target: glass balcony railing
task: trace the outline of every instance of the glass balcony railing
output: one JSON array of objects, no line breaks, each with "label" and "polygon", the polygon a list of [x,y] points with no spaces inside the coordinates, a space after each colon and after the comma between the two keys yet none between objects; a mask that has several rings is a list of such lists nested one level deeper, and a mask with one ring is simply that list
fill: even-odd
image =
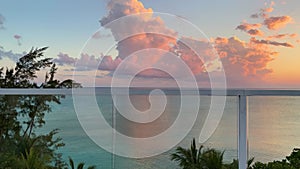
[{"label": "glass balcony railing", "polygon": [[[189,147],[194,137],[198,141],[199,136],[208,118],[212,104],[212,96],[220,97],[227,96],[221,120],[212,135],[203,143],[196,142],[198,147],[202,145],[206,148],[213,148],[224,152],[223,163],[231,163],[234,159],[238,159],[239,168],[246,168],[248,159],[255,157],[255,161],[267,162],[284,158],[295,148],[300,147],[300,116],[299,112],[300,90],[240,90],[230,89],[225,92],[217,91],[213,92],[207,89],[199,89],[200,103],[197,116],[192,127],[177,144],[166,151],[160,152],[152,156],[140,158],[132,158],[120,155],[128,153],[135,154],[143,154],[146,150],[150,151],[164,149],[166,144],[173,141],[173,137],[166,138],[159,143],[155,142],[148,145],[138,141],[129,143],[120,141],[119,133],[130,138],[153,138],[173,127],[178,119],[182,104],[182,93],[176,90],[163,90],[167,101],[163,111],[152,122],[139,123],[129,119],[120,110],[127,110],[126,102],[120,102],[118,106],[114,105],[113,97],[117,97],[122,100],[123,94],[112,96],[109,88],[98,88],[94,90],[88,90],[84,88],[74,91],[67,89],[0,89],[0,97],[31,96],[45,97],[50,95],[54,96],[61,95],[60,104],[49,102],[51,112],[45,114],[45,127],[35,129],[35,133],[47,133],[53,129],[59,128],[58,134],[66,145],[59,149],[66,161],[70,155],[76,161],[83,161],[88,165],[96,165],[97,168],[126,169],[138,168],[145,169],[155,168],[159,169],[178,168],[178,163],[171,161],[171,154],[175,152],[176,146]],[[144,112],[151,109],[150,113],[154,113],[160,109],[151,105],[155,103],[156,95],[153,102],[149,101],[149,92],[153,89],[132,89],[129,95],[131,103],[137,110]],[[100,111],[110,129],[102,128],[96,128],[87,132],[87,128],[102,126],[97,122]],[[175,128],[174,137],[186,131],[183,128]],[[95,98],[98,107],[88,106],[92,104],[87,98]],[[184,116],[193,116],[187,107],[184,111]],[[99,145],[98,139],[102,141],[103,146]],[[78,113],[78,111],[84,111],[85,115]],[[84,126],[87,121],[90,126]],[[191,95],[188,99],[193,99],[192,93]],[[18,117],[22,120],[27,117]]]}]

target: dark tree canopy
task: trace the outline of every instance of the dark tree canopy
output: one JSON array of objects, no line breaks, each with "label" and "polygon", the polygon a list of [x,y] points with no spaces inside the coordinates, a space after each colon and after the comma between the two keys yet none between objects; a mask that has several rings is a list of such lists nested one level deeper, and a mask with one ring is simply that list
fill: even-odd
[{"label": "dark tree canopy", "polygon": [[[55,103],[60,104],[60,99],[65,96],[59,95],[39,95],[35,96],[19,95],[0,95],[0,169],[4,168],[21,169],[42,169],[47,168],[56,169],[66,168],[66,163],[61,159],[62,154],[55,152],[60,147],[65,145],[60,138],[54,135],[58,134],[58,129],[54,129],[47,134],[36,134],[34,130],[43,127],[46,122],[44,118],[46,113],[51,112],[51,108],[50,103]],[[42,48],[32,49],[29,53],[19,59],[14,68],[0,68],[0,88],[64,88],[81,87],[81,85],[70,79],[65,80],[61,82],[54,77],[57,71],[56,64],[52,63],[51,58],[44,58],[44,52],[48,47],[44,47]],[[46,74],[45,82],[38,84],[34,81],[37,79],[37,73],[44,69],[44,70],[50,70]]]},{"label": "dark tree canopy", "polygon": [[[212,148],[205,150],[202,145],[197,150],[195,140],[194,138],[192,142],[190,148],[177,147],[174,153],[171,154],[171,160],[175,161],[181,169],[237,169],[239,168],[238,164],[238,160],[234,159],[231,163],[227,164],[223,164],[223,156],[224,152],[219,151]],[[290,155],[286,157],[287,158],[280,161],[267,162],[269,163],[255,162],[254,164],[254,158],[251,158],[248,160],[247,169],[300,169],[300,148],[295,148]]]}]

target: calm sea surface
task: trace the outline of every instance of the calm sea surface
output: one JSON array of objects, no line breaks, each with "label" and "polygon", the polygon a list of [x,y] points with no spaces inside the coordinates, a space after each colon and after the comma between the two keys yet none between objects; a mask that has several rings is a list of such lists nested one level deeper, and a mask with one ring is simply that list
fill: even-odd
[{"label": "calm sea surface", "polygon": [[[265,162],[283,158],[288,155],[294,147],[300,147],[300,97],[249,97],[249,149],[250,147],[249,157],[255,157],[255,161],[261,161]],[[160,155],[148,158],[138,159],[133,159],[115,156],[107,152],[94,143],[86,134],[80,125],[73,104],[73,100],[71,96],[67,96],[60,105],[53,104],[51,113],[46,115],[46,126],[40,132],[45,132],[58,127],[60,130],[59,136],[63,138],[66,146],[60,150],[66,159],[71,156],[77,163],[83,161],[88,165],[94,164],[99,168],[108,169],[112,168],[121,169],[172,169],[176,168],[176,164],[170,160],[170,155],[175,148]],[[128,136],[142,138],[154,136],[164,131],[170,127],[176,118],[180,107],[180,96],[167,96],[168,103],[162,115],[152,123],[142,124],[135,123],[126,119],[117,113],[115,117],[115,127],[117,131]],[[222,119],[214,134],[204,144],[204,146],[218,149],[225,152],[225,162],[230,162],[237,157],[237,99],[234,97],[227,97],[226,104]],[[210,97],[206,96],[201,96],[200,103],[200,108],[197,120],[193,128],[179,144],[180,146],[189,147],[192,138],[198,138],[204,121],[208,113],[210,105]],[[103,115],[109,124],[112,124],[112,102],[110,96],[97,96],[99,107]],[[150,105],[146,96],[132,96],[131,101],[137,109],[143,111],[148,109]],[[136,143],[134,147],[132,147],[127,151],[133,151],[143,145]],[[90,111],[95,111],[86,106],[86,113],[90,115]],[[187,115],[189,114],[189,110],[185,110]],[[105,139],[113,139],[111,138],[102,138]]]}]

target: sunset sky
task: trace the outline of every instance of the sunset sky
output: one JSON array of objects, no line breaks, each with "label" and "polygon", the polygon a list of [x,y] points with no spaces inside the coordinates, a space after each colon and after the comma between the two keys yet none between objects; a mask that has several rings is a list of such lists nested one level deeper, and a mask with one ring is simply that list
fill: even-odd
[{"label": "sunset sky", "polygon": [[[59,66],[58,78],[72,78],[74,68],[84,86],[90,86],[92,82],[88,77],[98,68],[96,86],[109,85],[112,75],[123,61],[128,64],[119,70],[126,74],[139,68],[126,68],[130,65],[148,66],[170,64],[166,69],[177,75],[181,70],[174,61],[158,51],[151,53],[151,57],[143,57],[142,53],[134,55],[135,59],[126,56],[147,48],[155,48],[167,51],[172,51],[184,61],[201,85],[207,71],[203,67],[203,63],[195,57],[195,53],[189,51],[180,42],[185,40],[200,51],[211,61],[214,56],[208,53],[206,46],[213,44],[217,53],[221,60],[226,74],[227,82],[229,87],[256,87],[298,88],[300,83],[300,0],[276,0],[272,1],[254,0],[201,1],[197,0],[165,0],[161,1],[151,0],[78,0],[74,1],[68,0],[50,0],[46,1],[30,0],[26,1],[12,0],[1,0],[0,7],[0,66],[10,67],[24,52],[28,52],[33,47],[50,46],[45,55],[53,58]],[[186,20],[198,27],[209,38],[210,44],[204,36],[192,37],[179,35],[175,28],[168,26],[168,21],[159,16],[146,16],[142,15],[137,17],[138,24],[131,24],[121,28],[103,28],[102,26],[120,17],[143,12],[159,12],[171,14],[171,16]],[[169,77],[163,72],[148,70],[141,73],[139,77],[148,85],[167,82]],[[152,35],[141,35],[129,38],[118,44],[108,53],[110,47],[124,35],[119,32],[126,31],[130,33],[148,29],[155,32],[162,32],[174,38]],[[86,53],[87,46],[93,46],[98,52]],[[79,62],[80,69],[74,67],[75,62]],[[81,69],[84,65],[88,68]]]}]

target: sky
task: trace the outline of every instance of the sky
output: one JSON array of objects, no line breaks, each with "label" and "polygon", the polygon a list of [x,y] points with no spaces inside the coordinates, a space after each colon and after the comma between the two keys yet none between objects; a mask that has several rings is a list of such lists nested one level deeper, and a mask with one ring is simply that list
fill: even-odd
[{"label": "sky", "polygon": [[[208,1],[190,0],[186,1],[180,0],[91,0],[87,1],[81,0],[47,0],[43,1],[33,0],[24,1],[14,0],[0,0],[0,66],[12,67],[17,59],[34,47],[49,47],[45,55],[54,59],[59,66],[58,79],[74,78],[85,86],[102,86],[127,84],[127,79],[133,77],[135,83],[144,86],[150,86],[157,85],[168,86],[175,81],[183,81],[189,84],[196,82],[201,88],[225,80],[228,87],[275,88],[298,88],[300,81],[300,31],[300,13],[299,9],[300,1],[296,0],[246,0],[242,1],[236,0],[219,1],[215,0]],[[225,78],[223,79],[222,69],[225,73]]]}]

